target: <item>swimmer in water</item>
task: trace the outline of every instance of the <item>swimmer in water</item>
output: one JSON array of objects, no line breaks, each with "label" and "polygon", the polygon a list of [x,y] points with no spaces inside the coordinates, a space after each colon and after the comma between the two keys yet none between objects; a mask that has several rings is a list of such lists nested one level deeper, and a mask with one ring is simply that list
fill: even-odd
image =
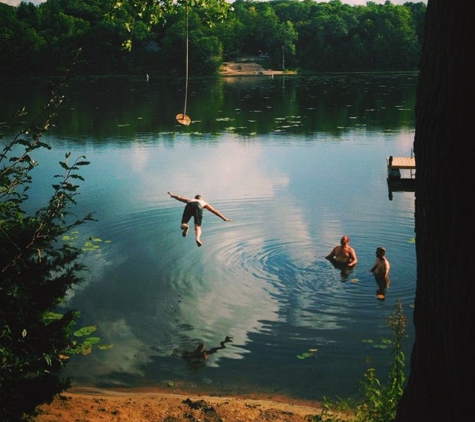
[{"label": "swimmer in water", "polygon": [[386,249],[383,247],[378,247],[376,251],[376,260],[374,266],[369,270],[374,274],[375,280],[378,286],[377,297],[381,299],[385,297],[385,290],[389,287],[390,283],[389,274],[390,268],[390,264],[386,257]]},{"label": "swimmer in water", "polygon": [[340,245],[334,247],[332,250],[325,258],[335,264],[337,264],[340,266],[354,267],[358,261],[356,254],[353,248],[349,244],[350,240],[348,236],[344,235],[340,241]]}]

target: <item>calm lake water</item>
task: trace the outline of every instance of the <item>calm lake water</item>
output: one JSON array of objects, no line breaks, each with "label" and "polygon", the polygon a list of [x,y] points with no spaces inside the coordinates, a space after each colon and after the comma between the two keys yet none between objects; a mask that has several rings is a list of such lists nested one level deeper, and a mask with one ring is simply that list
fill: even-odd
[{"label": "calm lake water", "polygon": [[[298,398],[347,397],[359,391],[369,355],[380,379],[385,379],[391,350],[378,347],[382,338],[392,336],[386,322],[399,298],[409,319],[405,349],[408,358],[413,341],[412,311],[416,276],[413,192],[389,192],[386,177],[386,156],[409,156],[413,145],[416,74],[339,75],[276,77],[265,76],[191,80],[186,112],[194,122],[188,127],[177,125],[175,115],[184,111],[184,83],[183,79],[99,78],[79,80],[73,83],[55,127],[44,138],[54,149],[36,154],[35,184],[29,206],[32,210],[48,198],[54,174],[61,172],[57,164],[69,150],[73,157],[84,154],[91,163],[84,171],[77,209],[78,216],[93,211],[98,221],[81,227],[72,237],[79,246],[94,238],[83,258],[89,269],[84,283],[69,293],[65,306],[81,310],[81,325],[98,325],[97,335],[112,348],[72,359],[66,367],[75,384],[107,387],[166,386],[171,382],[178,387],[204,392],[285,394]],[[0,120],[6,120],[14,109],[26,104],[32,112],[43,106],[48,82],[39,80],[0,83]],[[225,222],[205,210],[201,249],[196,246],[192,234],[183,239],[179,226],[184,204],[168,197],[167,190],[189,198],[197,194],[234,221]],[[352,273],[346,278],[324,258],[346,233],[360,260]],[[385,301],[375,299],[376,285],[369,270],[374,263],[376,246],[384,245],[391,265],[391,285]],[[218,346],[228,335],[234,341],[210,356],[205,365],[190,365],[180,356],[203,342],[206,349]]]}]

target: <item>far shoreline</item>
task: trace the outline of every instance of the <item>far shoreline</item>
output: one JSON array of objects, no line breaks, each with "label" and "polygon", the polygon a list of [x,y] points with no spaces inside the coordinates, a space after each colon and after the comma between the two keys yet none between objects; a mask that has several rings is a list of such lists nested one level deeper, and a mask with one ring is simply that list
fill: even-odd
[{"label": "far shoreline", "polygon": [[296,71],[277,70],[266,68],[264,66],[265,62],[258,57],[245,57],[237,59],[234,61],[228,61],[224,62],[218,74],[221,76],[267,76],[290,75],[297,75]]}]

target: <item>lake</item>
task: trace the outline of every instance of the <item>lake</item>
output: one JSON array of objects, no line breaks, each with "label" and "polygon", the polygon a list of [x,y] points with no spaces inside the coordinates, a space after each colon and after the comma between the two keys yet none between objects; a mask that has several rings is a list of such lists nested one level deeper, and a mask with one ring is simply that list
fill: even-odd
[{"label": "lake", "polygon": [[[54,149],[38,152],[29,209],[33,210],[49,198],[54,174],[61,172],[57,164],[69,150],[74,158],[83,154],[91,164],[84,169],[76,213],[80,216],[93,211],[97,221],[80,227],[71,237],[78,246],[87,245],[82,261],[89,267],[84,283],[69,292],[64,307],[81,310],[80,325],[97,325],[102,344],[113,344],[112,348],[73,358],[65,368],[74,385],[109,387],[163,387],[229,394],[256,392],[319,400],[326,396],[353,397],[360,389],[369,356],[381,380],[386,378],[391,349],[379,347],[383,338],[392,337],[386,321],[400,298],[409,321],[404,348],[408,359],[413,342],[412,307],[415,293],[416,271],[414,220],[414,191],[389,191],[386,176],[386,156],[410,156],[414,137],[414,113],[417,73],[263,76],[190,79],[186,112],[193,122],[188,126],[177,125],[175,115],[184,111],[184,80],[133,77],[79,78],[73,82],[53,129],[43,137]],[[45,103],[48,81],[36,79],[27,81],[1,81],[0,120],[5,120],[15,108],[26,105],[33,113]],[[204,210],[202,248],[194,244],[193,227],[185,238],[179,227],[184,204],[169,197],[167,191],[190,198],[198,194],[233,221],[227,222]],[[345,276],[324,258],[345,234],[349,236],[358,256],[357,268]],[[377,246],[385,246],[391,266],[391,285],[383,302],[376,299],[376,285],[371,272]],[[201,364],[185,362],[182,355],[203,343],[206,350],[219,346],[226,336],[233,338]]]}]

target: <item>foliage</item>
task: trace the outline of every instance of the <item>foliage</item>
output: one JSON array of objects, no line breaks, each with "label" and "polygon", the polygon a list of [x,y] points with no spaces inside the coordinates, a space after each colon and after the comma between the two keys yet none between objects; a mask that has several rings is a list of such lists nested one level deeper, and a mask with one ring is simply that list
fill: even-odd
[{"label": "foliage", "polygon": [[131,52],[137,24],[142,24],[150,32],[155,24],[166,23],[167,17],[175,13],[179,13],[185,8],[187,13],[190,9],[199,12],[203,21],[209,25],[213,25],[226,17],[229,5],[223,0],[129,0],[129,1],[117,0],[113,6],[114,12],[109,15],[113,20],[117,13],[125,18],[125,26],[128,33],[127,39],[123,43],[123,47],[127,50]]},{"label": "foliage", "polygon": [[[340,399],[334,401],[324,398],[321,415],[314,415],[310,420],[314,422],[339,422],[351,420],[357,422],[389,422],[395,419],[398,402],[402,395],[405,381],[405,356],[402,350],[402,343],[405,333],[407,318],[403,311],[402,304],[399,299],[396,304],[396,308],[392,315],[387,318],[387,322],[394,335],[393,339],[384,338],[379,344],[372,341],[365,341],[374,347],[383,349],[392,348],[391,354],[392,358],[389,367],[387,385],[383,384],[376,376],[376,369],[370,366],[365,373],[363,382],[364,396],[362,401],[354,403]],[[346,412],[345,417],[339,416]],[[355,417],[349,417],[354,413]]]},{"label": "foliage", "polygon": [[330,401],[325,396],[321,404],[322,409],[320,415],[311,415],[306,419],[310,422],[340,422],[351,421],[353,413],[353,408],[352,404],[340,399],[337,403]]},{"label": "foliage", "polygon": [[[394,336],[392,343],[392,358],[389,369],[387,385],[383,385],[376,376],[376,370],[370,366],[365,374],[365,378],[363,383],[365,396],[365,400],[361,404],[357,406],[356,421],[361,422],[389,422],[395,418],[398,402],[402,395],[405,378],[405,356],[402,350],[402,343],[404,336],[407,320],[402,308],[401,300],[398,300],[395,311],[387,320],[389,327],[392,329]],[[384,343],[389,343],[386,339]]]},{"label": "foliage", "polygon": [[[38,117],[25,129],[21,130],[0,152],[0,392],[0,421],[18,421],[34,413],[39,404],[51,401],[56,394],[68,387],[68,381],[60,378],[60,371],[68,355],[87,352],[96,341],[90,339],[89,332],[84,339],[79,339],[73,329],[79,313],[70,311],[59,314],[56,310],[70,287],[82,281],[81,274],[86,268],[77,261],[82,251],[65,243],[61,239],[67,232],[92,219],[91,214],[79,219],[75,217],[72,210],[79,185],[77,183],[83,179],[79,172],[88,163],[83,156],[73,160],[68,153],[60,163],[61,173],[56,175],[49,201],[34,213],[27,212],[29,189],[34,186],[32,172],[37,165],[33,155],[37,150],[50,147],[41,140],[43,133],[50,128],[56,111],[61,105],[64,98],[61,92],[67,78],[53,89],[50,100]],[[16,124],[27,116],[26,110],[21,108],[11,124]],[[6,129],[5,123],[0,128]]]},{"label": "foliage", "polygon": [[402,5],[368,3],[364,6],[352,6],[337,0],[322,2],[290,0],[257,1],[253,0],[237,0],[231,5],[223,0],[48,0],[37,6],[22,1],[17,8],[0,3],[0,53],[4,64],[0,72],[7,75],[21,73],[53,73],[64,62],[70,61],[71,52],[82,47],[82,73],[181,73],[184,69],[187,13],[189,17],[190,75],[216,73],[223,61],[242,56],[263,54],[267,59],[266,65],[279,70],[283,67],[313,71],[417,70],[424,30],[425,3],[408,2]]}]

